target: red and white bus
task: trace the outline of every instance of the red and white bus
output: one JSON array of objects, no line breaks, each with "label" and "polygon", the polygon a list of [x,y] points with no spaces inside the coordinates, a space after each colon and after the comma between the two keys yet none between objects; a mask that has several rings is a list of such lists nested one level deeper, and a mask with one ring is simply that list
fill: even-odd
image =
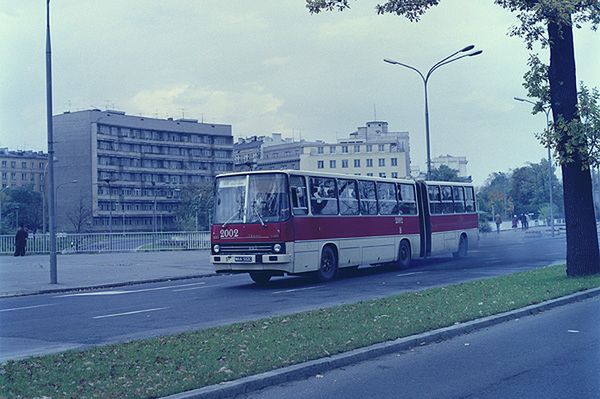
[{"label": "red and white bus", "polygon": [[331,280],[341,268],[357,267],[362,264],[394,263],[399,268],[409,267],[412,258],[452,253],[456,256],[466,256],[469,246],[478,242],[478,225],[474,187],[467,183],[420,181],[290,170],[229,173],[217,176],[215,209],[211,233],[211,260],[218,273],[249,273],[251,278],[259,284],[267,283],[273,275],[291,275],[313,272],[321,282]]}]

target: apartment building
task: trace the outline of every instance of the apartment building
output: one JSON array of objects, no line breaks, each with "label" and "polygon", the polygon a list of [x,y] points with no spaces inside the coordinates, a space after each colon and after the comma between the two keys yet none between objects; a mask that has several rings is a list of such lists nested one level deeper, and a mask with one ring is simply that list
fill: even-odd
[{"label": "apartment building", "polygon": [[47,154],[41,151],[19,150],[10,150],[7,148],[0,148],[0,182],[2,188],[10,188],[29,186],[35,191],[42,193],[44,190],[44,183],[46,174]]},{"label": "apartment building", "polygon": [[184,186],[212,182],[216,174],[233,170],[232,152],[233,144],[231,125],[202,123],[194,119],[161,119],[129,115],[121,111],[93,109],[75,112],[68,112],[54,116],[56,196],[57,200],[57,231],[76,231],[85,218],[85,230],[100,231],[161,231],[175,228],[175,211],[180,201],[180,192]]}]

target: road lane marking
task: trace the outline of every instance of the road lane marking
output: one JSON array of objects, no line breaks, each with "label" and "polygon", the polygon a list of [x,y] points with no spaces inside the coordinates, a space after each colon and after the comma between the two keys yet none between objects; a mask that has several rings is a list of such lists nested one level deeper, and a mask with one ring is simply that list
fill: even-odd
[{"label": "road lane marking", "polygon": [[160,308],[156,308],[146,309],[134,311],[120,313],[105,315],[95,316],[91,318],[95,319],[98,319],[114,317],[144,313],[157,311],[167,309],[170,307],[162,307]]},{"label": "road lane marking", "polygon": [[32,309],[37,308],[51,306],[56,305],[54,304],[43,304],[41,305],[36,305],[20,307],[4,309],[1,309],[0,312],[6,312],[20,310]]},{"label": "road lane marking", "polygon": [[308,290],[312,289],[319,288],[319,286],[314,286],[312,287],[308,287],[295,289],[291,289],[287,290],[279,291],[272,292],[272,294],[277,294],[294,292],[299,291]]},{"label": "road lane marking", "polygon": [[173,290],[173,292],[178,292],[194,290],[200,289],[211,288],[211,286],[198,286],[196,287],[192,287],[188,288],[178,289]]},{"label": "road lane marking", "polygon": [[134,290],[117,290],[111,291],[89,292],[78,293],[72,294],[67,294],[54,297],[59,298],[69,297],[92,296],[115,295],[129,294],[134,293],[163,290],[170,289],[180,287],[186,287],[206,284],[206,282],[201,282],[197,283],[194,283],[175,285],[160,287],[142,289]]},{"label": "road lane marking", "polygon": [[401,277],[407,276],[421,274],[425,272],[408,272],[410,273],[399,274],[396,276]]}]

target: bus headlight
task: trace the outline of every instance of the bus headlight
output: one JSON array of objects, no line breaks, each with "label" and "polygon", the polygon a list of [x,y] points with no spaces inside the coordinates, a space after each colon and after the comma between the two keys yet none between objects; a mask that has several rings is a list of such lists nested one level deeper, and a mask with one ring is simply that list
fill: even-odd
[{"label": "bus headlight", "polygon": [[273,252],[276,253],[280,253],[282,249],[282,248],[281,244],[275,244],[273,247]]},{"label": "bus headlight", "polygon": [[220,250],[220,246],[219,244],[215,244],[213,247],[213,252],[217,254],[218,254]]}]

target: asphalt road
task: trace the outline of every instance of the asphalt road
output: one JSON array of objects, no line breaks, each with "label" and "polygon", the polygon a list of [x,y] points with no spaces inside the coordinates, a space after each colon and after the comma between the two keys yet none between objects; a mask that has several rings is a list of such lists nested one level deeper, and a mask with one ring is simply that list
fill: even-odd
[{"label": "asphalt road", "polygon": [[250,399],[308,398],[317,399],[408,398],[451,399],[458,398],[499,399],[513,398],[528,399],[562,399],[566,398],[593,399],[600,397],[600,324],[596,316],[600,313],[600,298],[596,298],[558,308],[533,316],[515,320],[439,343],[415,348],[409,351],[390,355],[335,370],[303,380],[272,387],[240,397]]},{"label": "asphalt road", "polygon": [[511,241],[507,234],[508,238],[488,239],[466,259],[438,258],[416,261],[410,269],[402,271],[381,267],[366,267],[344,273],[335,281],[325,284],[317,284],[309,279],[294,277],[276,278],[266,289],[254,285],[247,275],[221,276],[80,292],[27,296],[0,299],[0,360],[81,347],[174,333],[274,315],[283,314],[382,297],[413,290],[510,273],[563,261],[565,257],[565,238],[547,238]]}]

